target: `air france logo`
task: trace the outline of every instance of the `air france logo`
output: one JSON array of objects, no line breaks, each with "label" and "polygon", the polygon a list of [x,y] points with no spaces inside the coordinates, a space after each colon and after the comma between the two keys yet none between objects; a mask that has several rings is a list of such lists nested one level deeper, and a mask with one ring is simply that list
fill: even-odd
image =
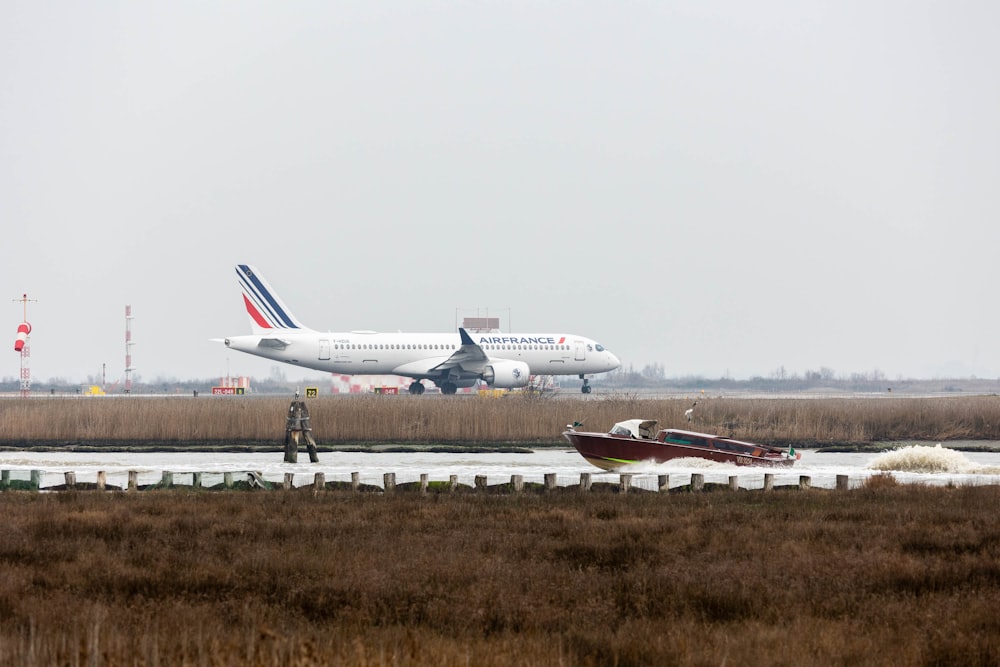
[{"label": "air france logo", "polygon": [[512,371],[513,378],[516,379],[520,379],[520,378],[522,374],[519,368],[514,368]]},{"label": "air france logo", "polygon": [[550,345],[565,344],[566,337],[560,337],[557,341],[554,336],[529,337],[509,336],[481,336],[478,344],[546,344]]}]

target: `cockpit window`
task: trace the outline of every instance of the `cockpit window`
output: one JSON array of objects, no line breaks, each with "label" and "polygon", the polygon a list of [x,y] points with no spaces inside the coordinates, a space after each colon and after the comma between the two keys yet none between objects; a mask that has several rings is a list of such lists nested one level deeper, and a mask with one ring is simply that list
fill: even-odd
[{"label": "cockpit window", "polygon": [[598,352],[602,352],[605,350],[604,346],[600,344],[596,344],[596,349]]}]

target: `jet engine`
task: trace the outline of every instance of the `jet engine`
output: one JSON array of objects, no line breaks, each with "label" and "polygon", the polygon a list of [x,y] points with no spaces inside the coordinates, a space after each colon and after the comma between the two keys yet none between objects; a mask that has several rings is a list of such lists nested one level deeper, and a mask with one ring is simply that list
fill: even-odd
[{"label": "jet engine", "polygon": [[528,386],[530,378],[530,368],[525,362],[503,360],[494,362],[483,370],[482,378],[489,386],[497,388],[515,388]]}]

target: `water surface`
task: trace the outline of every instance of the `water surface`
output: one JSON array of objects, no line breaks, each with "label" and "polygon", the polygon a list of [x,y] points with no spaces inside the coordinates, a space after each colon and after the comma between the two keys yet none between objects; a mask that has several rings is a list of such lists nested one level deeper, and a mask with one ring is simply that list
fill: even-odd
[{"label": "water surface", "polygon": [[[174,473],[174,484],[191,484],[190,472],[202,472],[204,487],[220,483],[226,471],[245,475],[246,471],[257,471],[268,481],[281,482],[286,473],[292,473],[294,486],[310,485],[316,472],[323,472],[327,481],[350,481],[352,472],[358,472],[362,483],[382,486],[384,473],[395,472],[397,483],[418,481],[423,472],[433,481],[445,481],[455,474],[461,484],[473,485],[476,475],[486,475],[489,485],[509,481],[512,474],[521,474],[526,482],[542,482],[546,473],[556,473],[559,486],[578,485],[581,473],[590,473],[594,482],[618,482],[618,474],[601,471],[586,462],[574,449],[550,448],[524,453],[348,452],[320,452],[320,463],[310,463],[305,452],[300,452],[297,464],[284,463],[282,452],[246,453],[165,452],[54,452],[0,451],[0,469],[9,470],[12,479],[28,479],[31,469],[40,471],[42,488],[62,484],[67,471],[75,472],[77,483],[95,482],[99,471],[105,471],[108,485],[126,487],[130,469],[137,471],[139,485],[157,483],[165,470]],[[886,453],[826,453],[803,449],[801,459],[791,468],[751,468],[692,459],[681,459],[661,464],[642,464],[628,468],[634,486],[656,490],[658,475],[668,474],[670,487],[687,485],[693,473],[703,474],[706,483],[727,483],[729,476],[738,475],[741,488],[762,488],[765,473],[773,473],[775,485],[798,485],[800,476],[810,476],[812,487],[835,488],[837,475],[848,475],[851,487],[859,486],[872,474],[890,473],[900,482],[939,485],[1000,484],[1000,453],[973,451],[961,452],[944,447],[917,445]]]}]

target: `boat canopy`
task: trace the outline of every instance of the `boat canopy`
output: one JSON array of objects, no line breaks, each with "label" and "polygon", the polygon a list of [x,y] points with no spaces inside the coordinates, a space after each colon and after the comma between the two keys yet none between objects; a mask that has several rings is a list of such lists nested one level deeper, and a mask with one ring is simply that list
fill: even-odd
[{"label": "boat canopy", "polygon": [[653,439],[657,432],[657,420],[651,420],[633,419],[616,423],[608,433],[615,435],[624,435],[639,439]]}]

